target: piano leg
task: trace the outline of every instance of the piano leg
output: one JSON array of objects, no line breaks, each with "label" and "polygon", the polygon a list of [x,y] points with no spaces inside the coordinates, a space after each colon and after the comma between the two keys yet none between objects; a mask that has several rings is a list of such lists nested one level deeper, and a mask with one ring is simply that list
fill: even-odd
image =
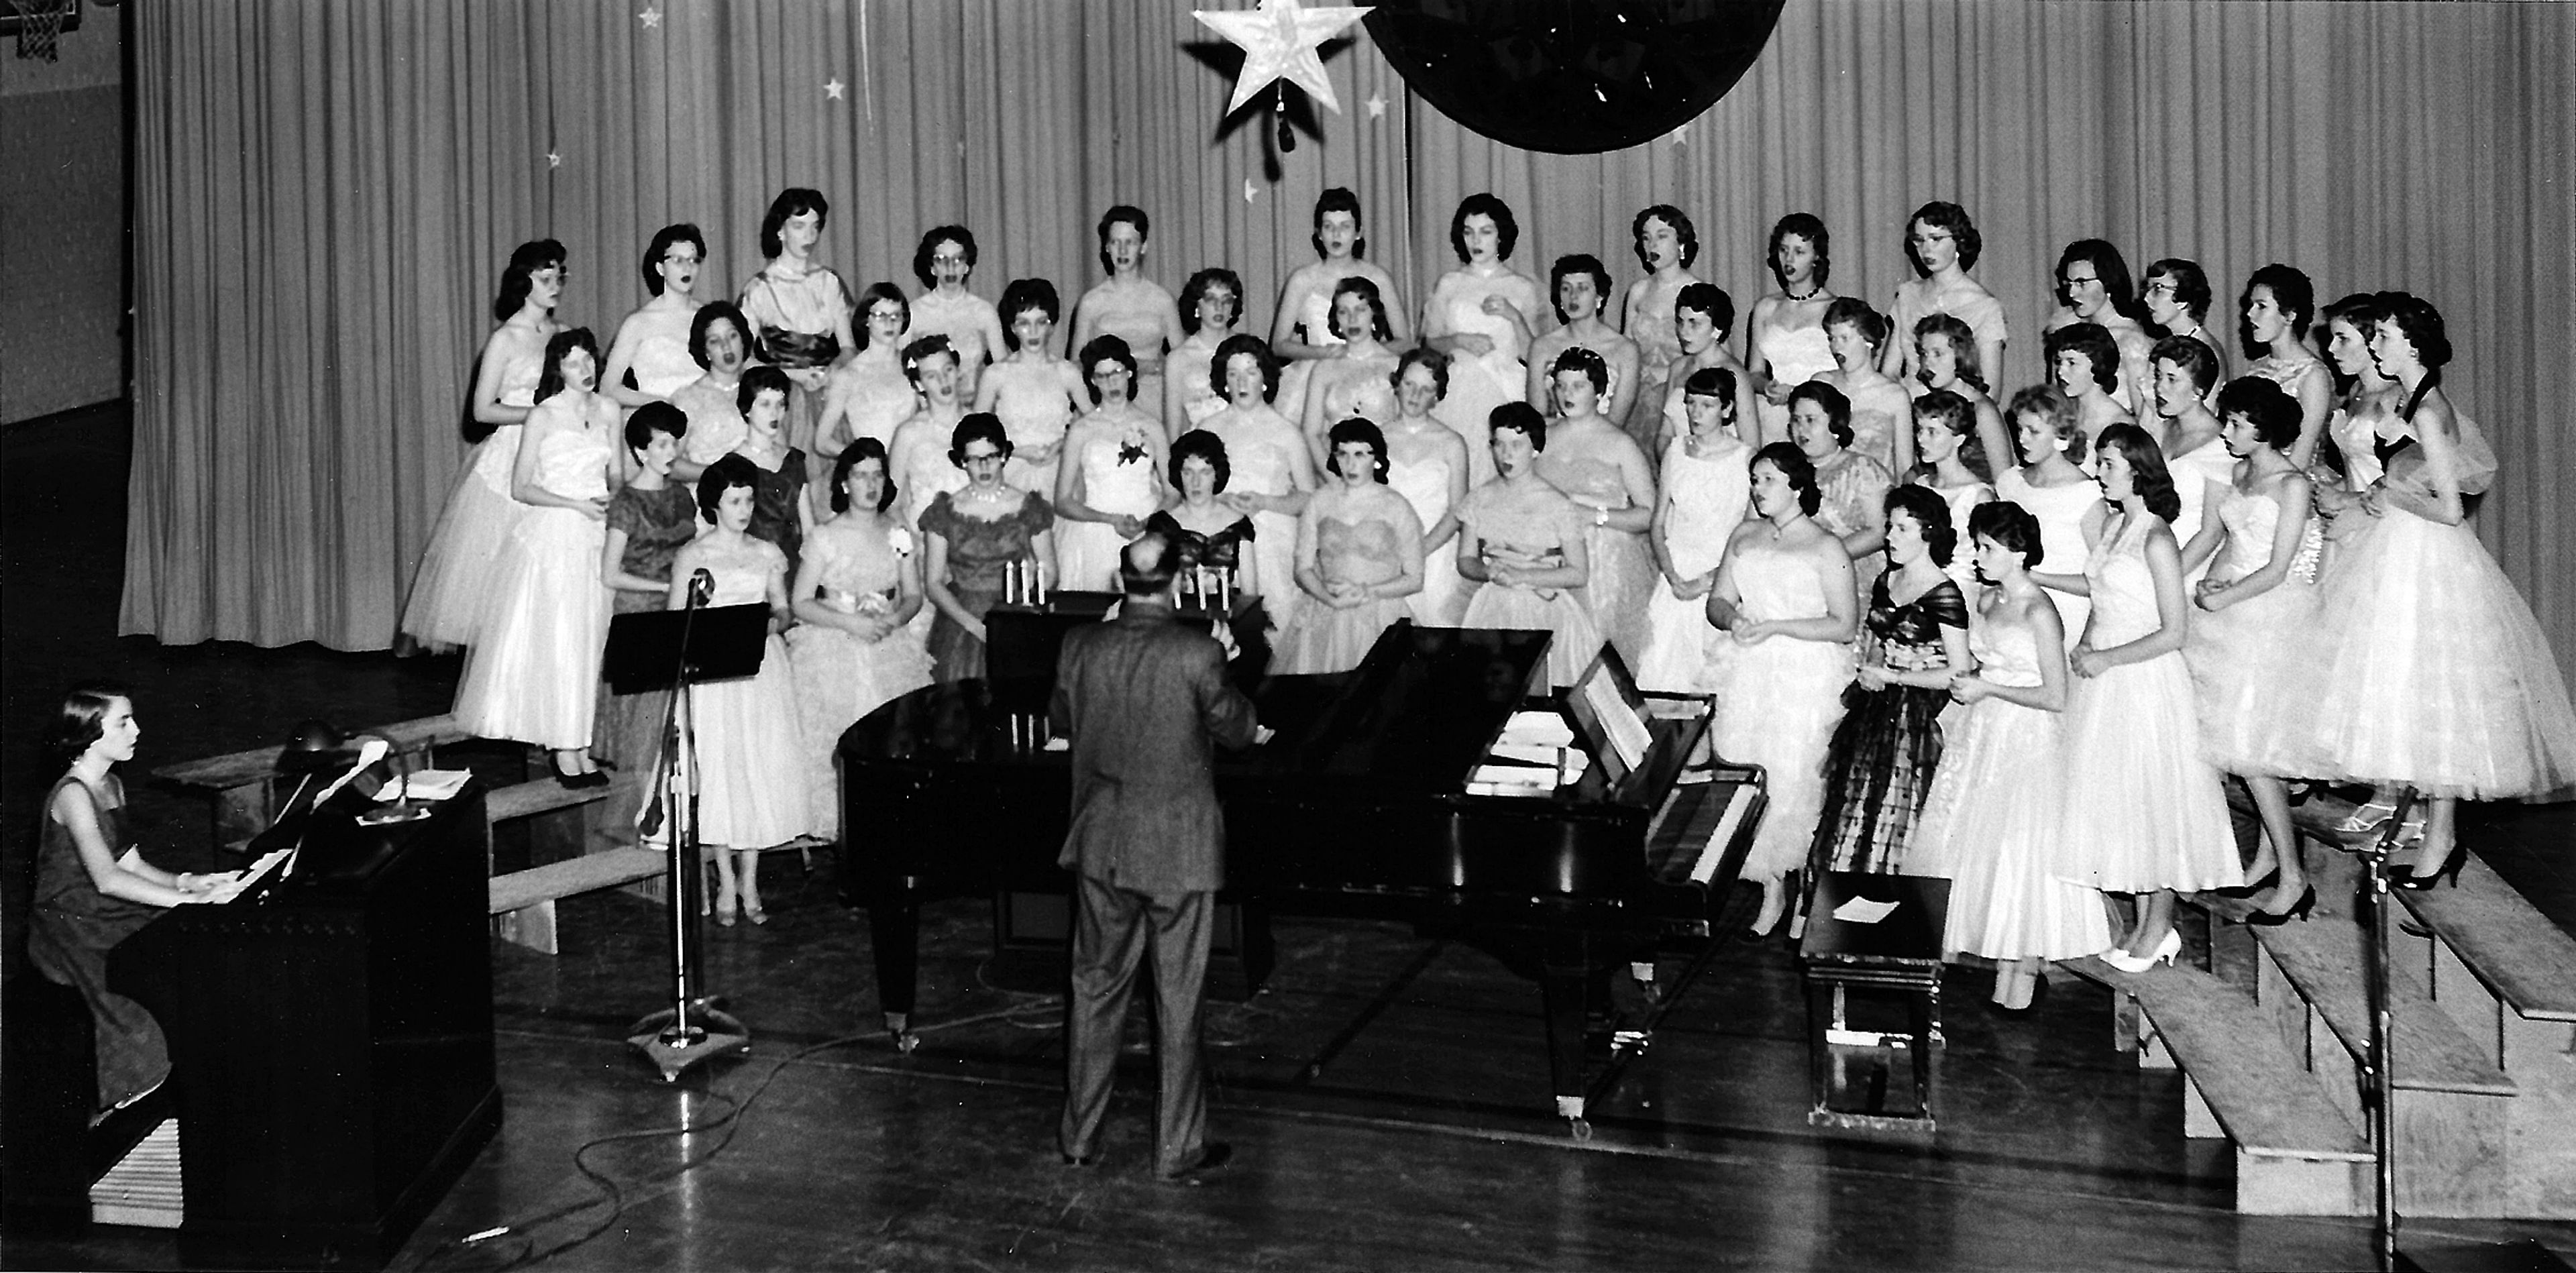
[{"label": "piano leg", "polygon": [[900,1053],[911,1053],[918,1045],[919,1039],[909,1028],[909,1018],[915,1006],[917,985],[919,904],[912,880],[900,877],[884,880],[870,898],[868,906],[871,937],[881,1008],[889,1038]]},{"label": "piano leg", "polygon": [[1586,1115],[1584,1066],[1588,993],[1595,976],[1582,933],[1561,931],[1548,934],[1541,962],[1540,975],[1552,1082],[1558,1114],[1569,1121],[1569,1130],[1576,1140],[1589,1140],[1592,1131]]}]

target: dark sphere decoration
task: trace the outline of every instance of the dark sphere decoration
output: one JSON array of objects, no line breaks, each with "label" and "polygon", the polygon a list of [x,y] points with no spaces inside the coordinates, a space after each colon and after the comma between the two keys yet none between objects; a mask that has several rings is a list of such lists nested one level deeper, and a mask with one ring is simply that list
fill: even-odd
[{"label": "dark sphere decoration", "polygon": [[1525,149],[1564,154],[1600,153],[1650,142],[1702,113],[1732,88],[1764,48],[1785,0],[1382,0],[1364,20],[1377,46],[1413,90],[1444,114],[1481,135]]}]

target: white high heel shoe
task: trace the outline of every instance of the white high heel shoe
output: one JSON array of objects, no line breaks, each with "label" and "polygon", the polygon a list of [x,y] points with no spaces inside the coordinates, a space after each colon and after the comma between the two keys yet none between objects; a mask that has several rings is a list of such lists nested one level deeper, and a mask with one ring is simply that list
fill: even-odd
[{"label": "white high heel shoe", "polygon": [[2103,953],[2099,958],[2106,964],[2120,971],[2130,973],[2143,973],[2158,963],[2174,964],[2183,944],[2177,929],[2169,929],[2167,934],[2149,955],[2139,956],[2117,949]]}]

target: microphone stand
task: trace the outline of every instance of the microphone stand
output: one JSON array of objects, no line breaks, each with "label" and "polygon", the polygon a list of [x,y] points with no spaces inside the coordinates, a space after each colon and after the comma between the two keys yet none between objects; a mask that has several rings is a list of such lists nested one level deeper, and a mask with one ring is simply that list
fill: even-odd
[{"label": "microphone stand", "polygon": [[673,985],[673,1007],[646,1016],[631,1027],[628,1042],[656,1065],[663,1083],[671,1083],[693,1065],[717,1055],[748,1052],[749,1030],[724,1010],[721,998],[700,993],[703,977],[700,962],[701,931],[699,913],[703,887],[699,863],[696,749],[692,668],[687,658],[695,616],[712,594],[712,579],[703,569],[692,578],[662,731],[662,746],[644,828],[646,838],[659,826],[666,836],[668,919]]}]

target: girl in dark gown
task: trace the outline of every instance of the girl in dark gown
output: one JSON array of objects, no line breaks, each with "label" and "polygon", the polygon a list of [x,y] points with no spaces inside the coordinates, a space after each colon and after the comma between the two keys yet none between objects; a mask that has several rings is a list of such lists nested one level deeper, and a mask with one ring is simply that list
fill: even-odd
[{"label": "girl in dark gown", "polygon": [[743,372],[737,401],[747,425],[743,442],[732,453],[746,457],[758,471],[750,535],[776,545],[786,555],[791,580],[801,559],[802,541],[814,523],[807,487],[807,453],[787,443],[784,433],[791,409],[791,382],[785,373],[775,368],[755,367]]},{"label": "girl in dark gown", "polygon": [[926,540],[925,589],[936,612],[927,641],[935,681],[946,682],[983,677],[985,670],[985,615],[1004,598],[1010,563],[1052,563],[1053,510],[1043,496],[1008,485],[1002,475],[1013,446],[999,419],[988,411],[966,415],[952,433],[951,460],[968,474],[968,486],[957,492],[939,492],[920,516],[919,526]]},{"label": "girl in dark gown", "polygon": [[171,905],[206,900],[212,879],[164,871],[143,860],[124,824],[125,793],[111,766],[131,758],[140,733],[130,700],[120,687],[92,683],[74,688],[64,699],[47,742],[54,754],[68,761],[68,771],[47,794],[40,832],[28,942],[29,962],[43,977],[80,992],[94,1017],[98,1112],[129,1106],[162,1085],[171,1070],[166,1043],[155,1019],[143,1006],[107,988],[107,952]]},{"label": "girl in dark gown", "polygon": [[1899,871],[1942,748],[1938,715],[1947,704],[1950,679],[1967,666],[1967,604],[1958,586],[1943,570],[1956,547],[1956,533],[1941,495],[1923,486],[1902,486],[1890,491],[1885,499],[1889,568],[1873,585],[1865,620],[1864,662],[1844,697],[1846,711],[1831,742],[1826,769],[1826,797],[1813,854],[1816,871]]}]

